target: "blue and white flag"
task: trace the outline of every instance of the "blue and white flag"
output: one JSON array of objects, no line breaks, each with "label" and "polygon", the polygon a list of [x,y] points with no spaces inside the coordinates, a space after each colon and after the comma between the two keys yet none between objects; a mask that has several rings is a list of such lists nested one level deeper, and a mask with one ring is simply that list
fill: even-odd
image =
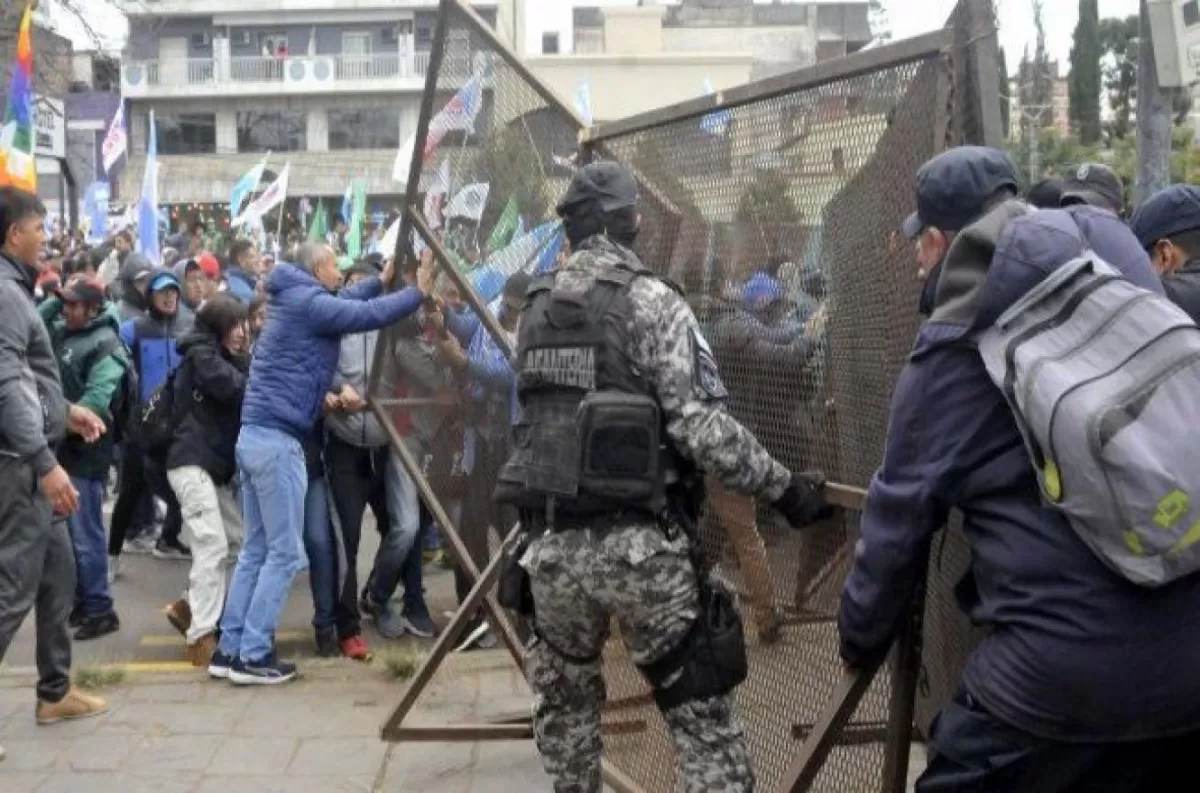
[{"label": "blue and white flag", "polygon": [[94,244],[102,243],[107,235],[110,190],[109,183],[102,181],[92,182],[86,190],[84,198],[84,212],[89,220],[88,242]]},{"label": "blue and white flag", "polygon": [[149,119],[149,135],[146,162],[141,196],[138,201],[136,214],[138,226],[137,250],[156,265],[162,261],[159,242],[158,207],[158,176],[156,126],[153,109],[151,109]]},{"label": "blue and white flag", "polygon": [[349,224],[353,211],[353,183],[347,186],[344,194],[341,209],[341,215],[344,223]]},{"label": "blue and white flag", "polygon": [[246,200],[258,187],[265,171],[270,152],[260,162],[252,168],[235,183],[232,191],[230,207],[230,217],[235,218],[239,216],[243,204]]},{"label": "blue and white flag", "polygon": [[[723,136],[727,133],[732,117],[731,111],[727,109],[717,110],[702,117],[700,124],[701,130],[710,135]],[[710,80],[706,78],[703,83],[705,95],[712,96],[715,92]]]},{"label": "blue and white flag", "polygon": [[585,124],[590,126],[593,122],[593,116],[590,81],[585,78],[581,78],[578,83],[575,98],[575,106],[581,118]]}]

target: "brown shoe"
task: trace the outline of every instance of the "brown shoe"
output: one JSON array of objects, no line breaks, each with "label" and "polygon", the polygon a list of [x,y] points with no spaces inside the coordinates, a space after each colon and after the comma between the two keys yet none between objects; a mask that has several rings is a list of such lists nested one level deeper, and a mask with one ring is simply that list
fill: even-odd
[{"label": "brown shoe", "polygon": [[163,612],[171,625],[182,635],[186,638],[187,633],[191,626],[192,616],[189,603],[186,599],[180,598],[166,607]]},{"label": "brown shoe", "polygon": [[58,702],[52,703],[39,700],[35,710],[36,720],[39,725],[47,725],[66,720],[80,719],[105,713],[108,709],[107,702],[101,698],[90,695],[77,688],[72,686],[65,697]]},{"label": "brown shoe", "polygon": [[185,658],[196,668],[206,668],[210,663],[211,659],[217,648],[216,637],[212,634],[208,634],[194,643],[186,645]]}]

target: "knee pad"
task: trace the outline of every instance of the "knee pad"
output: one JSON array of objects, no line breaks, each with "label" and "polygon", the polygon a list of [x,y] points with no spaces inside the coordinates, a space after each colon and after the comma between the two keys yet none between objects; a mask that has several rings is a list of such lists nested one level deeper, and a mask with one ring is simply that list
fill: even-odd
[{"label": "knee pad", "polygon": [[748,673],[748,663],[741,618],[728,591],[715,580],[702,585],[699,598],[701,611],[686,636],[661,659],[638,667],[652,686],[654,699],[660,710],[666,711],[691,701],[726,695],[744,680]]}]

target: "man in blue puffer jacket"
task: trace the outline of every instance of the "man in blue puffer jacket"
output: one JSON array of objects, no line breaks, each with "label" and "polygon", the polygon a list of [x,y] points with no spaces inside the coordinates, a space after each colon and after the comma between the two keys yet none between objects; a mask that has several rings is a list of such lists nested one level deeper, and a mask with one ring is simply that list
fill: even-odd
[{"label": "man in blue puffer jacket", "polygon": [[295,678],[295,666],[276,659],[271,640],[294,576],[303,566],[302,528],[308,479],[303,444],[312,431],[330,387],[338,359],[341,335],[381,329],[414,313],[433,289],[432,263],[420,269],[417,286],[380,297],[384,282],[392,278],[391,264],[381,278],[368,278],[334,296],[340,277],[333,252],[327,245],[307,244],[300,247],[295,265],[281,264],[269,275],[267,321],[254,355],[242,410],[242,426],[235,453],[240,474],[246,535],[225,606],[219,648],[208,667],[210,675],[240,684],[278,684]]},{"label": "man in blue puffer jacket", "polygon": [[1122,272],[1130,282],[1161,295],[1162,289],[1139,242],[1116,216],[1092,207],[1034,211],[1014,198],[1016,177],[1002,152],[965,146],[945,153],[926,165],[918,177],[918,213],[904,225],[925,267],[936,262],[929,317],[894,388],[883,462],[870,484],[853,565],[843,593],[839,620],[842,658],[853,668],[882,658],[905,615],[928,560],[930,539],[954,507],[962,512],[972,565],[955,590],[961,608],[989,633],[967,662],[960,690],[932,724],[930,764],[915,788],[920,793],[978,790],[990,793],[1135,792],[1186,789],[1171,775],[1200,746],[1200,574],[1154,589],[1135,586],[1112,572],[1085,546],[1060,513],[1042,504],[1036,475],[1003,394],[992,382],[971,339],[1052,272],[1089,249]]}]

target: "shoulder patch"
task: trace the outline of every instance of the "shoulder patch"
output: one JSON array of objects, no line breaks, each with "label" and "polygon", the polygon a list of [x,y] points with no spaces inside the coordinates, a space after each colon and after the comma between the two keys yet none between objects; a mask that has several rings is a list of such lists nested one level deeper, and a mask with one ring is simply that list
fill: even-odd
[{"label": "shoulder patch", "polygon": [[720,376],[718,368],[710,347],[698,326],[694,324],[690,331],[693,356],[693,375],[694,385],[711,399],[722,400],[727,399],[729,394]]}]

